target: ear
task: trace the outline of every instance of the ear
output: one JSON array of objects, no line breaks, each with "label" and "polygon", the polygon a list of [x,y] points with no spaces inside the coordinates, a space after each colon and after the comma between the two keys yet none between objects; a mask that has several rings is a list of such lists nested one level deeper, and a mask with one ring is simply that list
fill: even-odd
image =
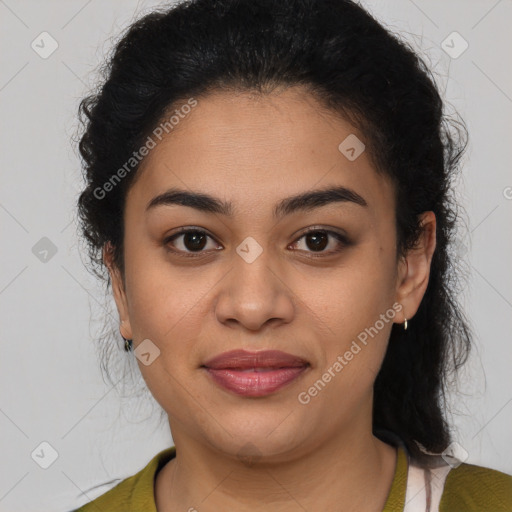
[{"label": "ear", "polygon": [[103,248],[103,261],[109,271],[113,293],[120,319],[120,332],[123,337],[127,339],[133,339],[132,331],[128,313],[128,308],[124,284],[120,271],[114,263],[113,260],[113,245],[108,241]]},{"label": "ear", "polygon": [[402,323],[406,318],[409,320],[416,314],[427,288],[429,280],[431,262],[436,246],[436,218],[434,212],[428,211],[420,214],[420,223],[422,231],[416,246],[408,252],[404,259],[401,259],[399,264],[396,295],[396,302],[400,303],[403,307],[401,311],[395,317],[398,323]]}]

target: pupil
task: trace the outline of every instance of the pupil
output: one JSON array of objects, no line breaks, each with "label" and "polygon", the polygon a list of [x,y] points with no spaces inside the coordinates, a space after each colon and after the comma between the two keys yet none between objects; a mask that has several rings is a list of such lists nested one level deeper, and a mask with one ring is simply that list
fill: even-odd
[{"label": "pupil", "polygon": [[[198,232],[194,232],[185,234],[184,243],[188,250],[200,250],[204,247],[205,235]],[[192,241],[192,247],[190,247],[188,242]]]},{"label": "pupil", "polygon": [[[325,233],[321,232],[316,232],[313,234],[308,234],[306,240],[313,240],[313,247],[308,246],[310,249],[321,250],[325,248],[327,244],[327,238]],[[320,238],[324,238],[321,241]]]}]

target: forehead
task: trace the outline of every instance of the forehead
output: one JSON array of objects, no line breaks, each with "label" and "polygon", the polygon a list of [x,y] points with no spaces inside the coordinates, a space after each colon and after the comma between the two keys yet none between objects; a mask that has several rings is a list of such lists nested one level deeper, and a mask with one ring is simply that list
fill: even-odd
[{"label": "forehead", "polygon": [[197,100],[197,105],[175,125],[174,129],[162,138],[143,160],[135,184],[129,191],[127,203],[140,210],[144,209],[152,198],[172,187],[177,187],[228,199],[235,206],[235,213],[253,212],[267,204],[269,212],[281,198],[315,189],[337,184],[352,188],[367,200],[369,214],[377,216],[394,207],[392,188],[389,181],[376,172],[365,149],[354,159],[349,159],[344,152],[347,145],[361,150],[365,137],[346,120],[325,110],[313,97],[296,88],[262,96],[250,93],[217,92]]}]

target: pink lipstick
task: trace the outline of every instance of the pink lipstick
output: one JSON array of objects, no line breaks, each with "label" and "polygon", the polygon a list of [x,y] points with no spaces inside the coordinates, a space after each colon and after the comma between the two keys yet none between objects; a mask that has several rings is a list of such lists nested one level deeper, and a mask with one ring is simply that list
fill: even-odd
[{"label": "pink lipstick", "polygon": [[206,362],[203,366],[215,382],[223,388],[243,396],[252,397],[259,397],[268,395],[280,389],[296,379],[309,367],[309,363],[301,358],[281,351],[273,350],[250,352],[243,350],[233,350],[219,355]]}]

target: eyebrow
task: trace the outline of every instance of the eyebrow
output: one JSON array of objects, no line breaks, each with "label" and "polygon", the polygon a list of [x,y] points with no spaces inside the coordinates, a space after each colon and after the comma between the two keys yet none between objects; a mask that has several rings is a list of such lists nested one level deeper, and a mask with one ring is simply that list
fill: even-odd
[{"label": "eyebrow", "polygon": [[[364,198],[353,190],[342,186],[310,191],[286,198],[278,202],[273,209],[273,218],[278,218],[298,212],[305,212],[333,203],[350,203],[365,207],[369,206]],[[146,212],[160,206],[179,205],[193,208],[202,212],[219,214],[231,217],[233,216],[233,206],[231,202],[227,202],[205,193],[195,192],[177,188],[172,188],[151,199],[146,208]]]}]

